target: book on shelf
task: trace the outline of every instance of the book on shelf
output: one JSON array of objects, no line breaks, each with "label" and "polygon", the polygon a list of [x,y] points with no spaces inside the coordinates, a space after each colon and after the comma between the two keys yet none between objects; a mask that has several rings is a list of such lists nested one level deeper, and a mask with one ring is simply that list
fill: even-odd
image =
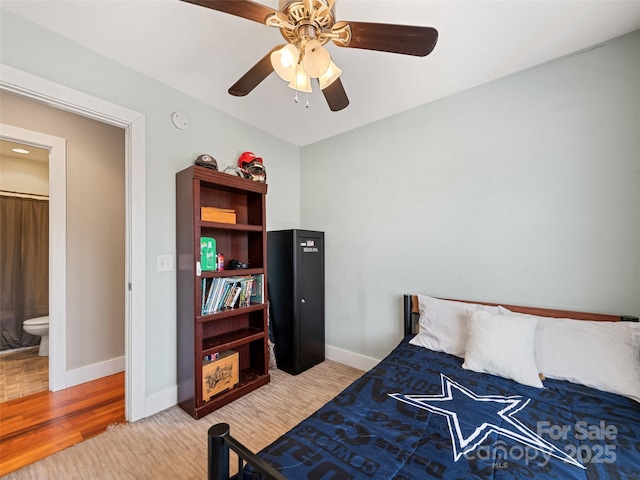
[{"label": "book on shelf", "polygon": [[251,303],[264,303],[264,274],[259,274],[254,276],[254,287],[251,294],[250,299]]},{"label": "book on shelf", "polygon": [[251,275],[227,277],[217,277],[210,279],[203,279],[202,284],[202,296],[201,315],[207,315],[212,314],[226,309],[246,307],[253,301],[254,286],[258,283],[258,277],[261,284],[263,280],[263,274],[258,275]]}]

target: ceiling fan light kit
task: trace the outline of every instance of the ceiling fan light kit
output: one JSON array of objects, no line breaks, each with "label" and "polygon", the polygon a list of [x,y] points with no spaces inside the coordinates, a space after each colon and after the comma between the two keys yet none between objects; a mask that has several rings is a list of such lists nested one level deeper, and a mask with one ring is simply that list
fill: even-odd
[{"label": "ceiling fan light kit", "polygon": [[321,75],[318,79],[321,90],[324,90],[331,85],[334,81],[338,79],[342,72],[342,70],[338,67],[331,60],[329,67],[324,74]]},{"label": "ceiling fan light kit", "polygon": [[287,44],[279,50],[274,51],[270,56],[271,64],[274,70],[280,78],[288,82],[292,81],[293,77],[294,77],[299,58],[299,52],[293,44]]},{"label": "ceiling fan light kit", "polygon": [[292,80],[290,81],[288,86],[294,90],[308,93],[312,93],[311,81],[309,76],[305,72],[303,67],[299,64],[295,66],[295,74]]},{"label": "ceiling fan light kit", "polygon": [[313,78],[318,78],[324,74],[328,69],[332,61],[329,53],[316,39],[310,39],[307,43],[304,49],[304,55],[302,61],[302,65],[304,70],[307,75]]},{"label": "ceiling fan light kit", "polygon": [[335,0],[280,0],[280,11],[250,0],[181,0],[194,4],[237,16],[269,26],[279,28],[283,37],[289,43],[274,48],[240,78],[229,90],[230,95],[245,96],[274,71],[296,91],[311,93],[311,78],[316,78],[331,111],[338,111],[348,107],[349,101],[340,78],[342,70],[336,66],[324,45],[331,41],[339,47],[355,48],[417,56],[427,56],[434,48],[438,38],[438,31],[431,27],[423,27],[348,21],[335,21]]}]

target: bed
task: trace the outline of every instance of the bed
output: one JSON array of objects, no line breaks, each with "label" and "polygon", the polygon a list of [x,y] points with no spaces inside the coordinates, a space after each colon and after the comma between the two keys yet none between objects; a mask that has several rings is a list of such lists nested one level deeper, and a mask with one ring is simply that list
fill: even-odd
[{"label": "bed", "polygon": [[229,450],[236,451],[242,479],[397,479],[616,479],[640,478],[640,325],[637,318],[491,304],[404,295],[404,339],[385,359],[311,416],[255,455],[232,438],[227,424],[216,424],[209,431],[209,479],[229,479]]}]

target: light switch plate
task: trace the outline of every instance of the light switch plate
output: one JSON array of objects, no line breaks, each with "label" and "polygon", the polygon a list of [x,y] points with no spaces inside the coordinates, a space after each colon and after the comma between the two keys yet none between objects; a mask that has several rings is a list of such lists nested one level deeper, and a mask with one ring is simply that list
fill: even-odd
[{"label": "light switch plate", "polygon": [[157,272],[168,271],[173,271],[173,255],[157,255]]}]

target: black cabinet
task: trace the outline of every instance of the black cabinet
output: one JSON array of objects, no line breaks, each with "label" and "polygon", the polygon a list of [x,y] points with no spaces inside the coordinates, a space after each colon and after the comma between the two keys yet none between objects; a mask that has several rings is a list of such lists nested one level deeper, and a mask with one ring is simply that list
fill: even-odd
[{"label": "black cabinet", "polygon": [[267,260],[269,267],[267,280],[276,359],[278,368],[295,375],[325,360],[325,319],[324,296],[324,232],[294,229],[267,232]]}]

